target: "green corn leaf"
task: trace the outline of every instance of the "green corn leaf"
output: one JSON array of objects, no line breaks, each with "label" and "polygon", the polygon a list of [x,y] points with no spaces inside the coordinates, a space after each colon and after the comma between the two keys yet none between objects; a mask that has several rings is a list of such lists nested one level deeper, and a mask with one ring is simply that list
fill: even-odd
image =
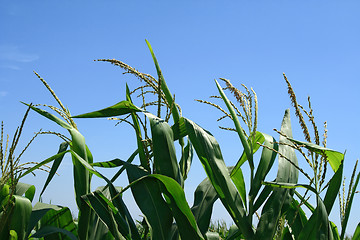
[{"label": "green corn leaf", "polygon": [[[244,177],[242,171],[240,167],[235,173],[233,171],[231,176],[230,174],[231,179],[236,187],[239,193],[243,203],[247,202],[246,195],[246,189]],[[244,204],[245,210],[247,206],[246,204],[245,204]]]},{"label": "green corn leaf", "polygon": [[87,194],[82,197],[87,204],[95,211],[100,218],[107,226],[112,234],[117,240],[124,239],[131,239],[131,235],[126,220],[119,215],[118,211],[115,207],[101,192],[97,190],[91,193]]},{"label": "green corn leaf", "polygon": [[194,203],[191,209],[192,212],[195,218],[200,231],[204,236],[208,230],[211,218],[213,206],[215,202],[218,198],[218,195],[211,183],[208,177],[199,184],[195,191],[194,196]]},{"label": "green corn leaf", "polygon": [[46,159],[32,167],[24,172],[20,177],[21,178],[32,172],[37,169],[38,169],[42,166],[52,161],[54,161],[54,160],[63,156],[68,152],[70,152],[70,150],[68,150],[63,152],[62,152],[55,155]]},{"label": "green corn leaf", "polygon": [[[255,237],[257,239],[272,239],[275,233],[278,220],[282,214],[282,209],[284,209],[284,206],[289,206],[291,203],[292,195],[294,190],[290,191],[289,189],[285,188],[275,188],[263,207],[261,217],[259,221]],[[296,184],[298,179],[298,171],[293,165],[298,165],[298,164],[294,149],[287,145],[281,144],[282,143],[290,143],[284,136],[280,136],[279,152],[284,156],[288,158],[292,163],[280,156],[279,157],[279,161],[276,182],[282,185],[288,183],[292,184]],[[288,108],[285,112],[281,126],[281,132],[288,136],[288,137],[292,137],[292,133],[290,117],[290,112]]]},{"label": "green corn leaf", "polygon": [[181,238],[184,239],[204,239],[197,225],[196,221],[186,200],[184,191],[178,183],[171,178],[163,175],[158,174],[154,174],[147,177],[156,178],[161,183],[164,188],[162,188],[165,198],[171,209],[177,224]]},{"label": "green corn leaf", "polygon": [[67,207],[63,207],[42,203],[38,202],[34,207],[31,214],[29,226],[27,230],[27,236],[29,235],[35,226],[39,224],[40,228],[30,237],[38,238],[45,237],[45,239],[67,239],[65,236],[69,237],[71,239],[77,239],[77,228],[74,222],[70,211]]},{"label": "green corn leaf", "polygon": [[326,240],[330,239],[334,239],[333,238],[332,230],[330,228],[327,211],[325,206],[320,198],[321,197],[317,197],[317,207],[307,222],[299,235],[299,239],[303,240],[322,239]]},{"label": "green corn leaf", "polygon": [[304,199],[302,195],[296,191],[295,190],[295,194],[301,201],[302,202],[303,202],[306,207],[313,213],[315,211],[315,207],[314,207],[305,199]]},{"label": "green corn leaf", "polygon": [[109,161],[100,162],[96,162],[92,164],[91,165],[91,166],[96,167],[109,168],[113,168],[123,166],[123,163],[124,161],[120,159],[117,158]]},{"label": "green corn leaf", "polygon": [[341,234],[341,239],[344,239],[346,227],[347,227],[348,220],[351,212],[352,203],[354,198],[359,181],[360,177],[360,171],[357,175],[356,179],[355,177],[355,182],[351,191],[351,195],[350,196],[349,201],[345,210],[345,215],[344,219],[341,224],[342,225]]},{"label": "green corn leaf", "polygon": [[[249,197],[253,199],[255,199],[255,198],[259,191],[261,186],[261,184],[270,170],[274,162],[276,157],[276,153],[273,151],[267,148],[263,148],[261,158],[255,174],[254,179],[249,192]],[[278,150],[278,146],[275,139],[269,135],[263,133],[263,134],[260,135],[263,136],[263,142],[257,141],[255,142],[259,142],[272,149]]]},{"label": "green corn leaf", "polygon": [[282,232],[281,239],[282,240],[293,240],[292,234],[290,232],[289,227],[285,227]]},{"label": "green corn leaf", "polygon": [[343,170],[343,162],[339,167],[336,172],[331,179],[323,201],[327,211],[328,215],[330,214],[331,210],[336,199],[338,195],[340,187],[341,187]]},{"label": "green corn leaf", "polygon": [[[62,155],[60,156],[54,160],[54,163],[53,163],[49,174],[47,178],[43,188],[39,196],[39,198],[41,197],[45,190],[48,185],[52,179],[60,165],[63,159],[64,155]],[[58,153],[59,154],[66,151],[68,147],[69,144],[66,142],[62,142],[64,143],[61,143],[59,148]]]},{"label": "green corn leaf", "polygon": [[35,194],[35,187],[34,185],[18,182],[16,186],[15,193],[15,195],[23,196],[21,195],[25,194],[25,197],[29,199],[32,202],[33,199]]},{"label": "green corn leaf", "polygon": [[94,118],[113,117],[131,113],[134,112],[138,112],[143,111],[137,107],[130,102],[128,101],[122,101],[112,106],[99,110],[87,113],[74,116],[71,117],[74,118]]},{"label": "green corn leaf", "polygon": [[[176,221],[179,231],[179,233],[182,239],[204,239],[197,225],[194,215],[193,215],[185,197],[185,194],[181,186],[173,179],[164,175],[157,174],[147,175],[146,172],[143,176],[130,183],[130,185],[123,189],[123,191],[127,190],[130,186],[133,190],[133,188],[144,183],[149,185],[153,183],[157,186],[161,185],[161,189],[160,191],[164,197],[163,201],[165,200],[169,207]],[[164,233],[164,237],[167,239],[169,229],[171,229],[171,223],[169,228],[168,226],[166,233]],[[133,168],[137,166],[130,166],[126,163],[127,167]],[[152,188],[152,192],[156,192],[156,188]],[[156,209],[158,213],[163,209]],[[147,215],[143,212],[147,217],[150,224],[150,220]],[[160,239],[153,236],[151,237],[154,239]],[[141,209],[139,202],[137,202],[140,208]],[[139,167],[138,170],[142,170]]]},{"label": "green corn leaf", "polygon": [[70,147],[73,165],[74,179],[75,198],[79,211],[78,234],[80,239],[88,237],[89,231],[90,221],[93,213],[90,207],[82,202],[81,196],[82,196],[91,192],[90,184],[91,178],[91,173],[96,173],[96,171],[90,171],[92,167],[89,165],[93,162],[91,154],[87,154],[90,152],[87,147],[85,143],[85,139],[79,131],[75,129],[69,129],[72,139],[72,143]]},{"label": "green corn leaf", "polygon": [[234,110],[221,87],[217,81],[215,79],[215,82],[217,86],[219,92],[231,115],[237,132],[244,148],[244,151],[249,162],[251,168],[254,168],[252,151],[248,141],[247,140],[242,127],[241,126],[237,116]]},{"label": "green corn leaf", "polygon": [[219,233],[215,232],[210,232],[209,230],[206,234],[206,239],[209,240],[218,240],[222,239],[222,237],[221,239]]},{"label": "green corn leaf", "polygon": [[[52,226],[45,226],[38,230],[35,234],[31,236],[32,238],[30,239],[36,239],[44,237],[45,240],[60,239],[60,240],[65,239],[77,240],[78,238],[70,232],[61,228],[56,227]],[[55,238],[56,235],[53,234],[59,234],[61,233],[68,238],[59,237]]]},{"label": "green corn leaf", "polygon": [[[156,239],[163,240],[167,239],[168,232],[172,225],[173,217],[170,209],[167,204],[162,197],[162,193],[158,184],[156,181],[144,181],[137,184],[131,185],[131,190],[134,198],[139,208],[145,216],[151,228],[152,239]],[[149,174],[146,170],[140,167],[124,162],[126,169],[128,178],[130,183],[131,183]]]},{"label": "green corn leaf", "polygon": [[274,188],[268,185],[265,185],[265,186],[257,198],[253,206],[253,210],[254,212],[258,210],[263,204],[266,200],[271,194],[273,189]]},{"label": "green corn leaf", "polygon": [[219,145],[214,137],[209,133],[191,121],[184,118],[185,123],[189,138],[193,145],[198,157],[202,164],[210,180],[223,204],[238,227],[239,227],[246,238],[252,239],[254,233],[251,226],[247,220],[245,210],[239,193],[232,182],[227,168],[224,162]]},{"label": "green corn leaf", "polygon": [[309,150],[313,152],[317,153],[321,155],[325,155],[327,158],[327,160],[332,168],[334,172],[336,172],[344,158],[344,154],[331,149],[325,148],[315,144],[307,142],[300,141],[290,138],[290,142],[291,141],[299,145],[302,145]]},{"label": "green corn leaf", "polygon": [[263,182],[264,185],[268,185],[275,188],[292,189],[299,188],[299,187],[307,189],[311,191],[316,194],[318,193],[315,188],[314,189],[311,185],[303,184],[285,183],[273,182]]},{"label": "green corn leaf", "polygon": [[360,239],[360,221],[357,226],[353,235],[353,239]]},{"label": "green corn leaf", "polygon": [[9,231],[14,230],[17,234],[18,239],[25,239],[26,233],[30,218],[32,209],[32,206],[30,201],[28,198],[17,195],[13,195],[12,198],[14,205],[11,212],[10,221],[8,227]]},{"label": "green corn leaf", "polygon": [[[133,121],[133,125],[136,133],[137,143],[139,155],[141,166],[143,166],[145,169],[150,170],[149,161],[146,156],[145,151],[145,149],[141,133],[141,130],[138,118],[135,112],[131,112],[131,116]],[[131,103],[133,103],[130,95],[130,91],[127,84],[126,85],[126,99]]]},{"label": "green corn leaf", "polygon": [[307,218],[304,211],[302,209],[297,200],[293,199],[291,204],[289,208],[287,209],[285,217],[286,217],[287,222],[291,228],[291,232],[295,237],[295,239],[298,239],[298,237],[301,231],[307,222]]},{"label": "green corn leaf", "polygon": [[16,231],[12,230],[10,230],[10,233],[9,240],[18,240],[18,236]]},{"label": "green corn leaf", "polygon": [[233,226],[230,226],[228,234],[226,238],[226,240],[239,240],[244,239],[244,238],[241,233],[241,232],[236,225],[231,225]]},{"label": "green corn leaf", "polygon": [[[258,142],[262,144],[264,143],[265,139],[264,134],[260,132],[256,132],[255,138],[253,142],[252,148],[253,150],[253,154],[255,154],[260,147],[260,145],[256,143]],[[238,169],[245,163],[247,159],[247,156],[244,150],[240,158],[236,164],[231,175],[235,174]]]},{"label": "green corn leaf", "polygon": [[161,174],[170,177],[177,181],[183,187],[183,180],[176,157],[176,153],[174,143],[173,133],[171,127],[163,120],[149,113],[144,113],[149,119],[151,128],[153,148],[154,160],[154,173]]},{"label": "green corn leaf", "polygon": [[180,170],[184,180],[186,180],[187,176],[191,166],[193,157],[193,148],[192,144],[188,139],[187,144],[181,157],[181,159],[179,163],[180,167]]},{"label": "green corn leaf", "polygon": [[158,76],[161,80],[161,88],[165,96],[166,100],[170,106],[172,106],[171,112],[172,112],[173,119],[175,123],[179,121],[180,117],[180,115],[173,98],[173,96],[168,88],[164,78],[157,60],[152,48],[150,44],[147,40],[145,40],[150,51],[157,71]]},{"label": "green corn leaf", "polygon": [[[340,237],[337,226],[332,222],[330,220],[330,225],[333,236],[333,239],[336,240],[340,240]],[[355,238],[354,235],[352,239],[357,239],[359,238]]]},{"label": "green corn leaf", "polygon": [[69,125],[69,124],[57,117],[52,114],[51,114],[46,111],[30,105],[23,102],[20,103],[22,103],[30,107],[30,108],[38,113],[43,116],[56,123],[62,127],[68,130],[73,129],[73,127]]},{"label": "green corn leaf", "polygon": [[[125,219],[127,225],[131,232],[131,238],[134,240],[140,240],[140,236],[139,235],[138,230],[131,215],[122,199],[122,195],[120,194],[118,190],[122,190],[122,188],[120,187],[115,187],[110,180],[101,174],[99,173],[102,177],[107,183],[107,186],[98,188],[98,190],[102,192],[106,198],[111,199],[112,203],[117,209],[121,219]],[[117,221],[118,224],[120,224],[124,225],[124,223],[120,223]],[[124,233],[121,232],[123,235],[125,232]]]},{"label": "green corn leaf", "polygon": [[[80,239],[87,239],[91,215],[93,214],[90,209],[86,204],[82,204],[81,196],[86,194],[90,192],[90,188],[91,174],[81,163],[74,158],[74,154],[72,154],[73,164],[75,196],[75,199],[79,209],[79,221],[78,223],[79,231],[78,231]],[[92,157],[90,152],[85,143],[85,139],[77,129],[64,121],[53,115],[45,111],[35,107],[29,105],[24,103],[26,105],[43,116],[56,123],[69,131],[72,139],[70,149],[86,162],[88,163],[92,163]],[[22,176],[29,173],[28,169]],[[52,159],[53,160],[60,156],[60,155]],[[60,153],[64,154],[68,151]],[[33,167],[37,167],[37,165]]]}]

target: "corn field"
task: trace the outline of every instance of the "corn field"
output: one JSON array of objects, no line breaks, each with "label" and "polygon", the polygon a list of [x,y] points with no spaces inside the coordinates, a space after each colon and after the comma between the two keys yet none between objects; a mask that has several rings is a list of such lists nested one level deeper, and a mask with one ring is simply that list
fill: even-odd
[{"label": "corn field", "polygon": [[[275,136],[262,132],[258,125],[258,99],[255,91],[247,86],[235,87],[230,80],[222,78],[214,81],[214,87],[218,92],[218,96],[211,96],[210,100],[196,100],[205,107],[222,114],[218,121],[227,119],[233,123],[231,127],[220,127],[226,131],[236,132],[243,154],[234,166],[227,166],[218,142],[208,129],[204,129],[190,119],[182,116],[181,109],[167,85],[151,45],[146,41],[155,65],[157,77],[143,73],[121,61],[113,59],[98,59],[99,62],[109,63],[138,79],[140,84],[133,90],[126,85],[123,100],[111,106],[74,116],[69,111],[44,79],[37,72],[36,75],[57,102],[58,106],[24,104],[27,110],[19,127],[12,138],[4,136],[4,124],[1,125],[0,157],[1,163],[0,196],[0,239],[30,239],[131,240],[151,239],[155,240],[238,239],[335,239],[347,239],[346,230],[360,177],[356,162],[346,193],[343,173],[344,163],[344,153],[327,148],[327,130],[320,132],[314,117],[310,97],[304,106],[298,103],[295,92],[285,74],[284,78],[293,110],[286,109],[283,116],[278,116],[281,129],[275,129]],[[131,126],[136,137],[136,148],[126,161],[117,158],[109,161],[94,160],[83,135],[75,123],[78,118],[96,118],[111,119]],[[35,201],[35,186],[21,181],[24,176],[43,170],[48,172],[40,197],[55,175],[67,153],[72,157],[75,198],[79,213],[74,219],[69,208]],[[18,151],[17,147],[29,111],[33,111],[42,117],[67,130],[68,136],[55,131],[50,134],[63,140],[57,153],[42,161],[22,163],[21,158],[32,142],[41,132],[36,133],[24,149]],[[194,193],[194,202],[192,207],[185,197],[184,189],[192,163],[198,159],[201,163],[207,177],[198,185]],[[218,199],[231,217],[234,224],[228,227],[223,222],[211,223],[214,204]],[[134,219],[122,197],[125,191],[130,191],[144,217],[139,221]],[[293,134],[289,111],[294,111],[306,141],[299,141]],[[340,226],[335,225],[329,217],[336,200],[340,203]],[[91,192],[92,178],[101,178],[105,185]],[[116,169],[116,174],[106,177],[102,172],[103,168]],[[130,184],[124,187],[117,179],[122,174],[126,176]],[[360,221],[351,238],[360,240]],[[270,179],[268,175],[273,168],[277,173],[275,179]],[[248,180],[243,173],[246,164],[250,170]],[[310,196],[317,201],[309,201]]]}]

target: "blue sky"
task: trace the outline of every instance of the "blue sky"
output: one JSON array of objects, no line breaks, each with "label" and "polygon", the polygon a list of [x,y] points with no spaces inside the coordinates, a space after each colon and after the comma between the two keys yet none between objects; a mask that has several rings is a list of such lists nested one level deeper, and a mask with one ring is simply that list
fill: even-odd
[{"label": "blue sky", "polygon": [[[216,120],[222,114],[207,106],[197,103],[193,99],[205,99],[217,93],[213,79],[221,77],[228,78],[239,88],[241,83],[254,88],[259,98],[259,130],[277,137],[272,128],[279,128],[284,111],[291,107],[282,73],[286,73],[294,88],[300,103],[306,105],[307,95],[311,96],[315,117],[321,132],[324,120],[328,123],[328,147],[342,152],[346,151],[345,174],[349,182],[352,167],[360,154],[358,147],[359,122],[360,111],[358,105],[360,50],[359,11],[360,3],[353,1],[228,1],[183,1],[174,3],[169,1],[101,1],[64,1],[60,2],[28,1],[11,2],[0,0],[0,110],[6,133],[13,134],[26,109],[19,101],[56,105],[51,96],[32,72],[37,71],[51,86],[74,115],[106,107],[124,99],[126,81],[132,89],[139,85],[137,79],[123,74],[121,70],[107,63],[92,61],[101,58],[114,58],[125,62],[143,72],[156,75],[151,57],[144,40],[148,39],[153,47],[168,85],[182,109],[184,115],[212,132],[219,142],[227,165],[234,165],[242,150],[240,143],[235,135],[218,129]],[[114,127],[115,123],[104,119],[89,120],[77,119],[77,123],[97,161],[109,160],[117,157],[125,160],[135,147],[136,142],[130,128],[125,125]],[[71,160],[67,157],[64,164],[44,195],[44,201],[69,206],[75,211],[75,204],[73,197]],[[22,161],[40,161],[55,153],[61,140],[53,136],[41,135],[24,156]],[[31,112],[24,131],[22,146],[40,129],[64,132],[58,126]],[[205,176],[199,160],[195,159],[186,184],[186,193],[191,206],[193,191]],[[34,183],[39,193],[46,178],[46,173],[38,172],[37,177],[30,177],[26,180]],[[359,211],[355,206],[347,231],[352,234],[358,221]],[[214,213],[214,219],[231,220],[218,203]],[[303,139],[294,115],[292,116],[295,139]],[[335,223],[339,221],[338,211],[333,210],[332,218]],[[101,180],[94,179],[94,187],[104,184]],[[126,177],[117,184],[126,185]],[[127,196],[131,209],[134,204]],[[141,213],[133,209],[135,217]]]}]

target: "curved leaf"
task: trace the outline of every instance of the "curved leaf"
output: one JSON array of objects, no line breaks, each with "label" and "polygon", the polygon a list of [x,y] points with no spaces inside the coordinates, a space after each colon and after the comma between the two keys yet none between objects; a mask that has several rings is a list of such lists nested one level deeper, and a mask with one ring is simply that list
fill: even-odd
[{"label": "curved leaf", "polygon": [[302,145],[309,150],[313,152],[317,153],[321,155],[325,155],[332,168],[334,172],[336,172],[344,158],[344,154],[334,150],[322,147],[318,145],[312,143],[300,141],[290,138],[290,142],[291,141],[299,145]]},{"label": "curved leaf", "polygon": [[99,110],[87,113],[74,116],[71,117],[74,118],[94,118],[113,117],[118,116],[134,112],[138,112],[143,111],[137,107],[130,102],[128,101],[122,101],[112,106]]},{"label": "curved leaf", "polygon": [[[133,196],[138,206],[142,212],[146,217],[152,231],[152,238],[161,240],[163,239],[167,239],[168,232],[171,227],[173,219],[171,211],[166,202],[164,201],[160,187],[156,181],[144,181],[137,184],[130,185]],[[150,174],[146,170],[140,167],[124,162],[126,169],[128,178],[130,183]],[[125,187],[123,191],[126,189]]]},{"label": "curved leaf", "polygon": [[45,237],[45,239],[65,239],[59,234],[63,234],[73,239],[77,239],[77,228],[74,222],[69,208],[52,205],[39,202],[35,205],[31,214],[29,226],[27,230],[27,235],[29,235],[33,228],[37,225],[41,227],[30,237]]},{"label": "curved leaf", "polygon": [[244,151],[251,167],[253,168],[254,166],[253,161],[253,157],[250,145],[249,144],[244,133],[244,131],[239,122],[237,115],[234,110],[222,89],[218,82],[215,80],[216,85],[220,94],[230,113],[232,117],[235,127],[240,139],[242,144],[244,148]]},{"label": "curved leaf", "polygon": [[[255,237],[257,239],[272,239],[275,233],[278,220],[281,216],[283,207],[291,204],[292,195],[294,190],[290,191],[289,189],[274,188],[273,192],[263,207],[261,217],[259,221]],[[288,159],[279,156],[279,161],[276,182],[282,185],[288,183],[292,184],[296,184],[298,179],[298,170],[292,165],[298,165],[296,155],[294,149],[289,146],[289,141],[284,136],[280,135],[279,152]],[[290,117],[290,112],[288,108],[285,112],[281,126],[281,132],[287,136],[292,138],[292,133]],[[289,159],[291,162],[290,164]]]},{"label": "curved leaf", "polygon": [[339,167],[336,172],[331,179],[323,201],[327,211],[328,215],[330,214],[331,210],[336,199],[338,195],[339,191],[342,182],[343,166],[343,162]]},{"label": "curved leaf", "polygon": [[[55,159],[53,163],[49,174],[47,178],[43,188],[39,196],[39,198],[41,197],[45,190],[48,185],[52,179],[60,165],[63,159],[64,155],[65,154],[61,155],[57,158]],[[66,151],[68,147],[69,144],[67,142],[63,142],[62,144],[61,142],[58,152],[58,154],[60,154]]]},{"label": "curved leaf", "polygon": [[331,230],[325,205],[324,205],[322,200],[318,196],[317,198],[317,207],[307,222],[299,235],[299,239],[303,240],[308,239],[308,240],[317,239],[321,239],[328,240],[333,239],[333,235]]},{"label": "curved leaf", "polygon": [[[276,156],[276,152],[264,147],[262,151],[262,154],[255,174],[254,179],[249,192],[249,197],[253,199],[255,198],[259,191],[261,186],[261,184],[270,170],[275,160]],[[261,135],[263,136],[263,144],[268,147],[272,149],[278,150],[278,146],[275,139],[269,135],[262,133]],[[258,141],[256,141],[261,143],[262,143],[262,142]],[[259,144],[256,145],[260,146]]]},{"label": "curved leaf", "polygon": [[170,177],[177,181],[183,187],[183,180],[176,157],[176,153],[174,143],[173,133],[171,127],[163,120],[149,113],[144,113],[149,119],[151,128],[153,149],[154,159],[154,173],[161,174]]},{"label": "curved leaf", "polygon": [[181,157],[181,159],[179,163],[181,172],[184,180],[186,180],[188,173],[189,173],[193,158],[193,148],[192,143],[188,140],[187,144]]},{"label": "curved leaf", "polygon": [[98,190],[83,196],[84,201],[92,208],[107,226],[112,234],[117,240],[126,239],[130,240],[131,238],[130,230],[127,223],[125,219],[121,217],[118,213],[118,211],[112,203]]},{"label": "curved leaf", "polygon": [[13,230],[17,233],[18,239],[24,239],[26,235],[26,231],[28,226],[31,214],[32,208],[31,202],[28,198],[16,195],[13,195],[14,206],[10,214],[10,219],[9,230]]},{"label": "curved leaf", "polygon": [[21,195],[25,194],[25,197],[29,199],[31,201],[33,200],[35,193],[35,187],[34,185],[18,182],[16,186],[15,193],[15,195],[23,196]]},{"label": "curved leaf", "polygon": [[244,207],[239,193],[232,182],[227,168],[224,162],[219,145],[212,135],[188,119],[183,118],[185,122],[186,127],[190,140],[194,147],[198,157],[202,164],[210,180],[223,204],[238,227],[239,227],[246,238],[251,239],[254,235],[252,228],[247,219]]},{"label": "curved leaf", "polygon": [[199,184],[195,191],[194,196],[194,203],[191,209],[192,212],[196,220],[198,226],[200,230],[203,235],[207,232],[209,227],[213,206],[215,202],[218,198],[218,195],[211,183],[208,177]]}]

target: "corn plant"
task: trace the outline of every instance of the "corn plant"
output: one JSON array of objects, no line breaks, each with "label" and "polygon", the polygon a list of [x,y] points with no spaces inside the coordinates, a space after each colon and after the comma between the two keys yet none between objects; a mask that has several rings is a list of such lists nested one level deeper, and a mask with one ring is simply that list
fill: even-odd
[{"label": "corn plant", "polygon": [[[2,122],[1,127],[0,154],[1,177],[0,180],[0,201],[1,205],[0,214],[0,239],[28,239],[30,235],[41,239],[61,239],[56,236],[61,233],[72,239],[76,239],[74,232],[76,228],[69,209],[65,207],[61,207],[43,203],[36,203],[34,207],[32,205],[35,193],[35,186],[30,184],[23,183],[18,180],[30,173],[34,174],[34,170],[39,169],[46,171],[49,167],[45,164],[40,164],[36,162],[31,162],[21,163],[20,160],[24,153],[29,147],[34,140],[41,132],[37,132],[20,153],[16,156],[16,150],[30,107],[29,107],[24,116],[21,124],[16,131],[11,142],[9,140],[9,135],[4,141],[4,126]],[[57,160],[62,158],[60,153]]]},{"label": "corn plant", "polygon": [[[235,166],[227,166],[218,143],[212,134],[181,114],[181,108],[175,103],[175,96],[171,94],[150,44],[147,42],[157,70],[157,78],[139,71],[123,62],[112,59],[102,59],[98,61],[109,62],[136,76],[144,84],[132,91],[126,85],[125,100],[103,109],[74,116],[65,108],[52,90],[43,79],[38,76],[59,104],[61,108],[49,107],[61,116],[64,120],[30,104],[30,108],[69,131],[70,138],[57,134],[65,141],[58,153],[29,169],[26,174],[54,160],[54,162],[42,192],[52,179],[65,153],[71,153],[74,167],[75,196],[79,211],[78,228],[70,233],[81,239],[221,239],[220,234],[209,231],[210,221],[214,202],[219,199],[235,223],[224,238],[232,239],[343,239],[353,200],[360,175],[354,170],[347,199],[341,201],[341,234],[337,233],[337,228],[328,218],[340,188],[342,180],[344,154],[327,148],[326,143],[326,131],[322,147],[309,100],[309,111],[298,104],[290,83],[284,75],[295,111],[305,135],[305,141],[294,140],[290,118],[290,111],[286,109],[279,132],[279,140],[258,130],[257,97],[255,91],[244,86],[244,93],[234,87],[228,79],[221,79],[227,85],[224,90],[217,80],[214,81],[220,95],[213,98],[220,100],[226,106],[225,110],[218,105],[207,101],[199,101],[216,107],[225,115],[219,119],[229,118],[235,127],[225,129],[235,131],[239,138],[239,143],[244,149]],[[83,137],[77,129],[73,118],[107,118],[130,124],[134,130],[137,146],[132,155],[125,161],[118,158],[108,161],[94,161]],[[184,185],[194,156],[193,149],[204,168],[207,178],[196,188],[194,203],[191,208],[185,198]],[[140,222],[141,228],[136,225],[122,198],[122,193],[130,190],[144,217]],[[93,192],[89,191],[91,179],[94,175],[104,180],[106,185]],[[117,179],[125,170],[130,184],[120,189],[114,186]],[[94,168],[120,168],[113,177],[107,178]],[[266,178],[276,159],[278,155],[277,177],[271,181]],[[296,151],[300,154],[313,171],[311,174],[305,172],[298,161]],[[302,113],[308,117],[315,134],[313,143]],[[249,166],[249,186],[246,186],[243,172],[244,162]],[[235,97],[240,107],[228,99],[225,90],[230,91]],[[312,206],[308,199],[309,191],[316,196],[316,207]],[[309,182],[304,184],[298,183],[298,175],[302,173]],[[142,100],[140,106],[135,105],[135,93]],[[308,219],[303,210],[304,206],[310,210],[311,215]],[[175,141],[179,143],[180,157],[177,156]],[[296,190],[301,187],[307,191],[302,195]],[[255,159],[255,153],[261,149],[260,159]],[[326,169],[328,164],[335,174],[331,174]],[[156,109],[156,115],[150,112],[151,107]],[[30,229],[41,233],[41,229],[35,228]],[[360,231],[359,226],[354,235],[358,235]],[[138,156],[139,164],[133,162]],[[253,222],[256,216],[259,223]],[[152,95],[155,99],[149,100]]]}]

